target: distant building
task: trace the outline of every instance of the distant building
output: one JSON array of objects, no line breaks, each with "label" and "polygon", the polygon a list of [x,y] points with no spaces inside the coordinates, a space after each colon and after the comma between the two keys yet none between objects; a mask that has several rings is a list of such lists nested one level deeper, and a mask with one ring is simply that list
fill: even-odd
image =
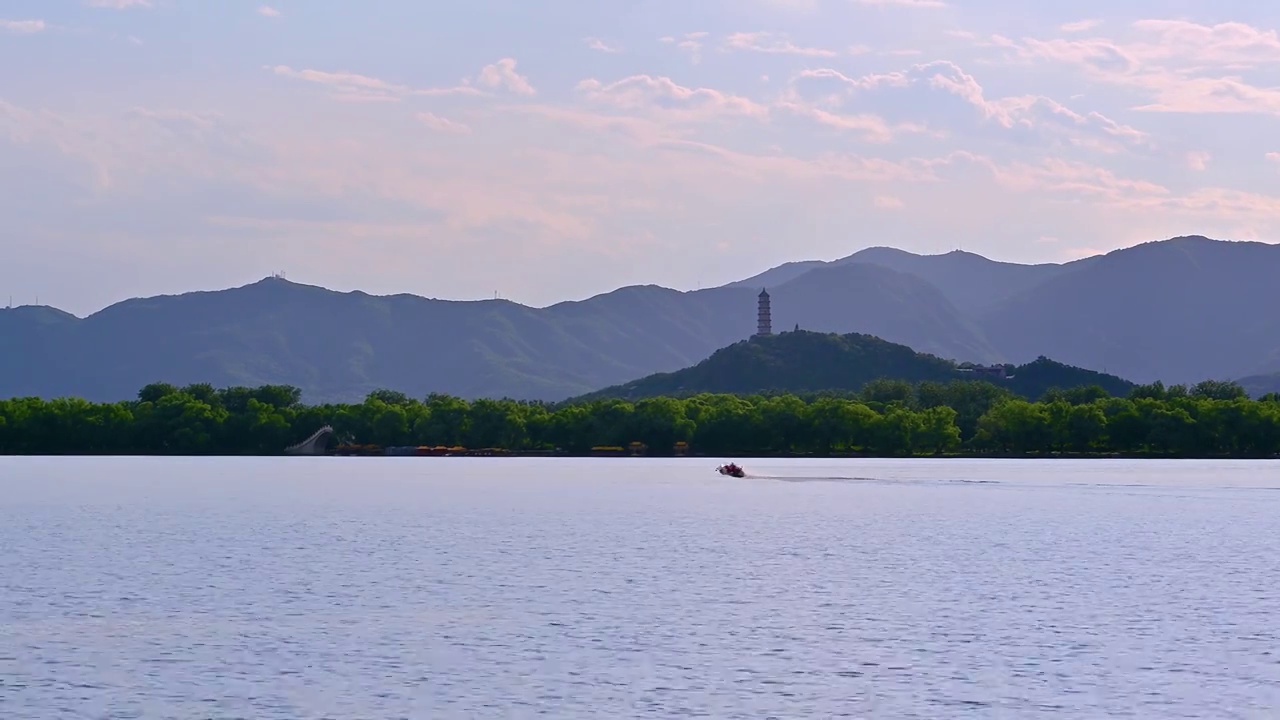
[{"label": "distant building", "polygon": [[1001,379],[1010,379],[1013,377],[1009,375],[1006,367],[1002,365],[985,366],[973,365],[975,366],[960,368],[960,371],[983,377],[987,377]]},{"label": "distant building", "polygon": [[757,336],[769,336],[772,334],[771,327],[771,316],[770,297],[766,290],[763,289],[758,297],[758,319]]}]

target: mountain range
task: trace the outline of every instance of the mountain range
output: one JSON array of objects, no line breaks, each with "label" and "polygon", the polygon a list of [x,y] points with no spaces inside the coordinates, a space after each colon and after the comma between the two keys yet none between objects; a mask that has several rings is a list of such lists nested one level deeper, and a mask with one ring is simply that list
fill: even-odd
[{"label": "mountain range", "polygon": [[693,365],[755,332],[756,296],[763,287],[771,294],[774,329],[868,334],[949,360],[1024,364],[1040,356],[1142,382],[1182,383],[1250,377],[1261,392],[1280,369],[1280,321],[1273,312],[1280,289],[1272,279],[1280,269],[1280,246],[1191,236],[1155,242],[1069,263],[1027,265],[998,262],[964,251],[929,256],[875,246],[839,260],[789,263],[723,287],[685,292],[654,286],[631,286],[584,300],[534,308],[503,300],[461,301],[337,292],[273,277],[234,289],[125,300],[82,319],[45,306],[0,310],[0,396],[76,396],[94,400],[126,399],[150,382],[207,382],[222,386],[279,383],[300,386],[307,402],[352,401],[385,386],[417,396],[439,391],[469,398],[489,396],[557,400]]}]

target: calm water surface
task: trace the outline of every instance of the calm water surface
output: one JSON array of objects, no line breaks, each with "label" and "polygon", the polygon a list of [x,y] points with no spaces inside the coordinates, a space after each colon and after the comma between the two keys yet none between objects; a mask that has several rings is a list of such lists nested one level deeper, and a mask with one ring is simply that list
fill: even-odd
[{"label": "calm water surface", "polygon": [[1280,465],[1266,462],[760,461],[746,463],[756,477],[737,480],[712,473],[715,460],[290,459],[0,459],[0,718],[566,718],[1277,718],[1280,702]]}]

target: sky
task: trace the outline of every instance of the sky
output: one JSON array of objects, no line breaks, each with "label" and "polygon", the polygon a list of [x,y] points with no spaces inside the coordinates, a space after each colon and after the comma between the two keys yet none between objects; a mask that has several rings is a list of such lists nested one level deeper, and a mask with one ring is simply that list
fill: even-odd
[{"label": "sky", "polygon": [[1280,232],[1280,5],[1245,0],[1029,3],[1007,0],[367,0],[4,0],[0,19],[0,302],[49,304],[83,316],[122,299],[239,286],[280,271],[290,280],[339,289],[457,299],[503,298],[538,306],[644,283],[689,290],[732,282],[789,260],[833,259],[880,244],[928,254],[961,249],[1012,262],[1059,262],[1180,234],[1273,242]]}]

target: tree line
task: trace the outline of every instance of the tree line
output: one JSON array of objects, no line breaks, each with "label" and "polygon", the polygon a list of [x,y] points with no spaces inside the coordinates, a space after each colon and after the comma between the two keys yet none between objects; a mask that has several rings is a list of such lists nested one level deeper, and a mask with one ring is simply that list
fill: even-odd
[{"label": "tree line", "polygon": [[1019,398],[996,384],[979,381],[913,384],[882,379],[855,393],[694,396],[559,404],[505,400],[466,400],[442,394],[419,400],[391,390],[372,391],[362,403],[305,405],[297,388],[282,386],[215,388],[204,383],[182,387],[156,383],[143,388],[135,401],[94,403],[79,399],[16,398],[0,402],[0,454],[277,455],[325,425],[333,426],[338,442],[380,446],[439,446],[589,454],[594,447],[645,444],[650,455],[672,454],[677,443],[687,442],[692,453],[717,456],[865,454],[879,456],[914,456],[958,453],[1025,456],[1060,454],[1172,457],[1263,457],[1280,453],[1280,398],[1273,395],[1253,401],[1234,383],[1208,382],[1193,386],[1140,385],[1125,397],[1112,397],[1099,387],[1053,390],[1034,402]]}]

